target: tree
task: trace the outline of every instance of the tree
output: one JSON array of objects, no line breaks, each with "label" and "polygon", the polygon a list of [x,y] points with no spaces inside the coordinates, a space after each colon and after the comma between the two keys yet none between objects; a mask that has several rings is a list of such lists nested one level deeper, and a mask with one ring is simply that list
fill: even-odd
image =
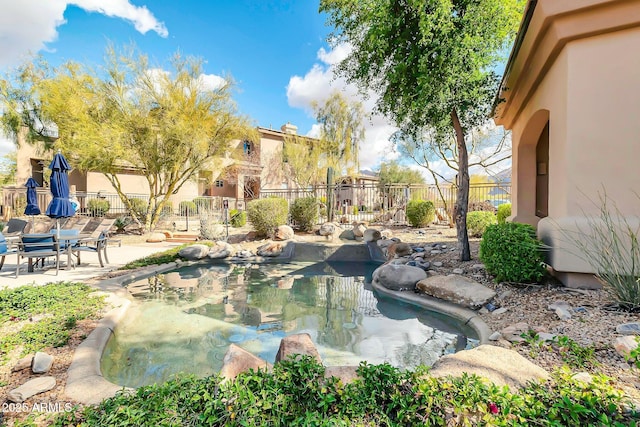
[{"label": "tree", "polygon": [[380,112],[393,120],[403,132],[416,138],[426,130],[432,130],[436,140],[446,140],[453,133],[455,137],[458,159],[457,194],[454,212],[458,240],[461,246],[460,260],[470,260],[470,250],[466,226],[469,186],[467,138],[469,131],[479,126],[488,118],[500,80],[494,68],[502,59],[517,30],[525,0],[394,0],[378,1],[320,0],[320,11],[328,14],[327,22],[336,29],[329,37],[332,44],[348,43],[352,49],[348,56],[337,65],[337,72],[349,81],[357,84],[361,89],[379,94],[376,106]]},{"label": "tree", "polygon": [[426,184],[425,180],[421,173],[418,171],[405,166],[400,165],[397,161],[392,161],[388,162],[382,162],[380,166],[379,175],[379,182],[381,186],[392,184]]},{"label": "tree", "polygon": [[326,176],[326,168],[320,163],[323,156],[321,144],[310,138],[298,135],[286,135],[284,139],[283,150],[283,159],[286,163],[286,168],[291,178],[299,188],[305,188],[322,183]]},{"label": "tree", "polygon": [[[136,220],[144,220],[145,230],[153,229],[168,198],[202,170],[212,169],[217,159],[227,152],[234,140],[256,140],[255,131],[246,119],[237,115],[231,96],[232,83],[229,78],[221,79],[214,85],[208,84],[202,73],[202,61],[195,58],[184,58],[176,53],[171,60],[172,72],[151,68],[147,57],[131,49],[120,53],[109,47],[103,74],[71,61],[55,68],[43,62],[34,62],[20,67],[14,75],[0,81],[0,102],[6,107],[1,120],[4,129],[15,137],[26,125],[27,143],[44,142],[48,148],[60,149],[72,159],[73,166],[83,171],[103,172]],[[122,189],[119,175],[123,168],[139,169],[147,181],[150,198],[143,218],[136,218],[139,212]],[[57,128],[57,138],[52,138],[51,128]]]},{"label": "tree", "polygon": [[348,174],[358,173],[359,168],[359,144],[364,140],[365,134],[363,122],[364,118],[364,112],[361,102],[349,102],[343,95],[336,91],[332,93],[323,104],[316,103],[312,104],[315,116],[320,126],[319,144],[322,155],[321,159],[324,169],[331,166],[337,173]]}]

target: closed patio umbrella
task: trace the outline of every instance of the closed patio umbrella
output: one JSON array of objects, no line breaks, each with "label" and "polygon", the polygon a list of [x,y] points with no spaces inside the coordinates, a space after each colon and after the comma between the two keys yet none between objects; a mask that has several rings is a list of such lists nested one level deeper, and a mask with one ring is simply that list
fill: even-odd
[{"label": "closed patio umbrella", "polygon": [[67,173],[71,169],[67,161],[59,150],[55,155],[49,167],[52,171],[50,179],[50,188],[53,198],[49,204],[46,211],[46,215],[52,218],[56,219],[58,238],[60,228],[59,219],[74,216],[75,211],[69,198],[69,186]]},{"label": "closed patio umbrella", "polygon": [[26,197],[27,204],[25,209],[24,214],[31,216],[32,220],[32,229],[33,227],[33,215],[40,215],[41,211],[38,205],[36,189],[39,185],[31,176],[25,184],[27,188]]}]

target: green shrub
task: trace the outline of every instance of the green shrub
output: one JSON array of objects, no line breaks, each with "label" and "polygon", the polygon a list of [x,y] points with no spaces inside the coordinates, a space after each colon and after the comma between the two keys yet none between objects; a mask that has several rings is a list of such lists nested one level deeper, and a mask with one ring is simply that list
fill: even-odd
[{"label": "green shrub", "polygon": [[495,212],[496,210],[495,206],[490,202],[488,201],[476,201],[472,202],[470,201],[468,205],[468,212],[483,211]]},{"label": "green shrub", "polygon": [[110,202],[105,199],[89,199],[87,203],[87,208],[89,212],[92,216],[101,217],[105,215],[109,211],[110,207]]},{"label": "green shrub", "polygon": [[195,206],[198,213],[200,213],[206,211],[211,210],[211,202],[209,198],[203,197],[197,197],[193,199],[193,202]]},{"label": "green shrub", "polygon": [[272,234],[275,228],[280,225],[286,224],[288,215],[288,206],[287,201],[283,198],[273,197],[263,199],[253,200],[247,204],[247,213],[248,219],[251,223],[255,231],[260,235],[268,235]]},{"label": "green shrub", "polygon": [[197,207],[195,203],[191,201],[181,201],[178,206],[179,210],[181,216],[191,215],[195,215],[197,212]]},{"label": "green shrub", "polygon": [[247,216],[245,211],[240,211],[236,209],[233,209],[229,211],[229,222],[231,226],[237,228],[241,227],[245,225],[247,221]]},{"label": "green shrub", "polygon": [[487,228],[480,244],[480,258],[489,273],[495,276],[496,281],[516,282],[521,283],[539,282],[544,275],[545,269],[541,252],[542,244],[536,237],[535,229],[531,225],[516,223],[493,224]]},{"label": "green shrub", "polygon": [[435,220],[435,206],[431,201],[415,200],[410,200],[406,209],[406,217],[411,226],[416,227],[425,227]]},{"label": "green shrub", "polygon": [[310,197],[300,198],[293,201],[290,207],[290,213],[292,221],[296,223],[300,230],[306,231],[310,231],[317,222],[318,220],[318,208],[319,204],[316,198]]},{"label": "green shrub", "polygon": [[130,214],[135,216],[142,222],[146,221],[147,209],[147,202],[142,199],[132,198],[130,200],[132,208]]},{"label": "green shrub", "polygon": [[354,215],[358,215],[359,211],[359,207],[357,206],[353,206],[352,209],[352,214]]},{"label": "green shrub", "polygon": [[488,226],[497,223],[496,215],[492,212],[488,211],[474,211],[472,212],[468,212],[467,217],[467,226],[468,232],[471,237],[482,237],[483,234]]},{"label": "green shrub", "polygon": [[161,215],[168,216],[173,215],[173,205],[171,201],[169,200],[167,200],[162,208],[161,213]]},{"label": "green shrub", "polygon": [[512,215],[511,214],[511,205],[510,203],[506,203],[498,206],[497,211],[497,220],[499,224],[505,223],[507,218]]}]

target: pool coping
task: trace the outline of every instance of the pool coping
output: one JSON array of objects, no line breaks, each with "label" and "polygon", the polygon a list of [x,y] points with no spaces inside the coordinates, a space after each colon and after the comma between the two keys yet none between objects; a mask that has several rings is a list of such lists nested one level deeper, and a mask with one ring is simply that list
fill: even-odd
[{"label": "pool coping", "polygon": [[[132,273],[100,281],[93,285],[99,290],[110,293],[109,302],[114,308],[107,312],[98,325],[76,349],[69,368],[64,393],[68,397],[83,404],[95,405],[107,398],[112,397],[119,391],[134,391],[135,389],[115,384],[104,378],[100,366],[103,352],[117,325],[124,317],[131,303],[128,292],[122,285],[123,282],[137,279],[183,266],[202,263],[198,261],[188,262],[178,261],[138,270]],[[392,298],[453,317],[472,329],[477,333],[480,344],[486,344],[492,331],[476,312],[469,309],[443,300],[412,292],[402,292],[390,290],[373,281],[371,285],[376,292],[388,298]],[[261,257],[250,259],[244,259],[224,262],[233,264],[244,263],[263,263]],[[220,264],[220,260],[211,260],[212,265]]]}]

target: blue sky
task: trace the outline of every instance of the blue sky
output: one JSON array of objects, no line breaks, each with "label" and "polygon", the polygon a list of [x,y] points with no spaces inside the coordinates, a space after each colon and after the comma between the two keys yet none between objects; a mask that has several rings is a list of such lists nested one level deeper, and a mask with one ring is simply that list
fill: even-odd
[{"label": "blue sky", "polygon": [[[325,17],[318,13],[318,0],[75,0],[0,0],[0,73],[6,72],[26,58],[29,53],[41,53],[52,65],[71,60],[100,65],[108,42],[120,47],[133,43],[152,59],[152,64],[162,67],[170,56],[178,50],[183,54],[200,57],[205,61],[204,74],[216,76],[231,74],[237,85],[234,97],[241,113],[250,117],[255,125],[277,129],[287,122],[297,125],[299,133],[314,136],[317,132],[310,106],[312,102],[323,102],[333,90],[340,90],[350,99],[361,100],[369,113],[373,110],[374,99],[361,99],[356,89],[334,75],[332,65],[344,57],[347,47],[341,46],[331,49],[325,40],[331,29],[325,26]],[[381,161],[396,158],[388,139],[395,129],[383,117],[372,115],[366,124],[366,140],[361,147],[361,168],[376,168]],[[0,140],[0,156],[11,150],[11,144]]]}]

